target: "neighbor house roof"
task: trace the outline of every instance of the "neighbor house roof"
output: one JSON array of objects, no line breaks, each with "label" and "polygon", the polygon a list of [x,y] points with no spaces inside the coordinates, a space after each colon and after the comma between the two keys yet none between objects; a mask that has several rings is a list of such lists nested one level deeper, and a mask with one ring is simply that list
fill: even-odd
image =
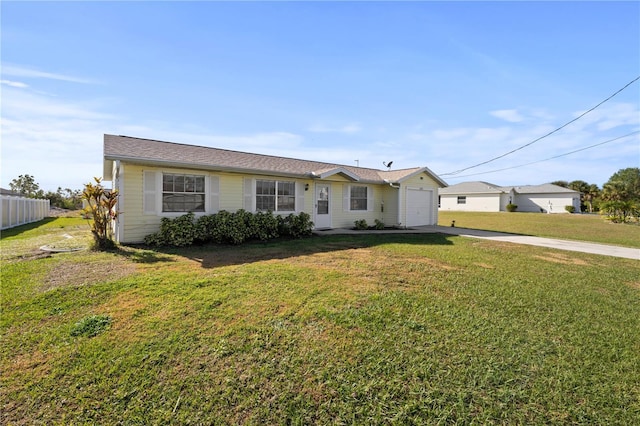
[{"label": "neighbor house roof", "polygon": [[480,181],[473,181],[469,182],[464,182],[439,189],[439,194],[469,194],[473,193],[480,194],[499,194],[509,192],[509,189],[505,189],[491,183]]},{"label": "neighbor house roof", "polygon": [[469,182],[464,182],[439,189],[439,194],[495,194],[508,193],[512,190],[520,194],[540,194],[563,193],[580,193],[571,189],[562,187],[548,183],[539,185],[505,186],[498,186],[487,182],[479,181],[471,181]]},{"label": "neighbor house roof", "polygon": [[575,194],[580,192],[574,190],[549,183],[538,185],[527,185],[508,187],[503,188],[513,188],[517,193],[524,194],[533,194],[568,193],[573,193]]},{"label": "neighbor house roof", "polygon": [[123,136],[104,134],[104,180],[111,180],[112,168],[111,163],[117,160],[156,166],[167,166],[206,170],[210,170],[311,178],[325,178],[335,174],[340,174],[350,180],[371,183],[398,183],[418,173],[424,172],[444,187],[446,183],[426,167],[420,167],[389,171],[297,159],[235,151],[223,149]]}]

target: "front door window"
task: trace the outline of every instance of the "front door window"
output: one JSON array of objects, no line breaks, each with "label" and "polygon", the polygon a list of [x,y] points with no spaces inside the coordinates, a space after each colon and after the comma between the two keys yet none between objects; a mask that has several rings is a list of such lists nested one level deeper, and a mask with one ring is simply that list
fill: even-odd
[{"label": "front door window", "polygon": [[328,186],[321,186],[318,191],[317,210],[317,214],[328,214],[329,212]]},{"label": "front door window", "polygon": [[316,184],[315,211],[315,217],[314,219],[315,227],[319,229],[327,228],[331,228],[330,188],[330,186],[326,184]]}]

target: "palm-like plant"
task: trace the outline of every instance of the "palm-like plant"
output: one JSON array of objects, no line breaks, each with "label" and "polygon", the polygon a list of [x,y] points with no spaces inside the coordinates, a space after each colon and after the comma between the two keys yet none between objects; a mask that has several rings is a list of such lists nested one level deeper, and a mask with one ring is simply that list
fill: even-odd
[{"label": "palm-like plant", "polygon": [[116,205],[117,201],[118,191],[114,190],[109,191],[102,186],[100,178],[95,177],[95,183],[87,183],[84,188],[82,197],[86,202],[87,206],[83,209],[83,213],[91,222],[91,231],[94,237],[95,248],[99,250],[111,249],[116,246],[113,237],[113,222],[117,216]]},{"label": "palm-like plant", "polygon": [[597,185],[591,184],[585,191],[582,195],[583,202],[588,208],[589,213],[593,213],[593,203],[598,197],[600,193],[600,190]]}]

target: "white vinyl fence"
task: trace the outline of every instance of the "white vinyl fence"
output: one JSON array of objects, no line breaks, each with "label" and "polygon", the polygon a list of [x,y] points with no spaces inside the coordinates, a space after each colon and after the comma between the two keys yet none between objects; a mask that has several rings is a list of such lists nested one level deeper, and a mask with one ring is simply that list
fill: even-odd
[{"label": "white vinyl fence", "polygon": [[0,202],[1,229],[5,229],[33,222],[39,221],[48,216],[50,207],[50,201],[46,199],[34,199],[23,197],[0,195]]}]

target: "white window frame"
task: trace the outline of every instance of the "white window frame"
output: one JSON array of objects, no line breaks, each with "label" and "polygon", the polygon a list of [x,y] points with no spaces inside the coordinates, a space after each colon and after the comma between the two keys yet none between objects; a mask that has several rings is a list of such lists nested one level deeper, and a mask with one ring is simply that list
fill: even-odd
[{"label": "white window frame", "polygon": [[[374,190],[371,185],[361,184],[349,184],[344,186],[344,193],[343,206],[344,211],[358,213],[369,212],[373,211],[374,207]],[[366,209],[352,209],[352,189],[356,187],[362,187],[366,188]]]},{"label": "white window frame", "polygon": [[457,204],[459,205],[466,204],[466,200],[468,198],[465,196],[457,196]]},{"label": "white window frame", "polygon": [[[370,189],[365,185],[351,185],[349,193],[349,211],[368,211],[369,201],[369,193]],[[364,197],[360,197],[354,198],[354,189],[364,189],[365,192]],[[354,204],[358,204],[364,199],[364,208],[354,208]]]},{"label": "white window frame", "polygon": [[[253,200],[256,211],[271,211],[274,213],[293,213],[297,211],[297,196],[298,186],[294,180],[289,181],[272,179],[255,179],[255,190],[253,196]],[[288,197],[293,198],[293,209],[279,209],[279,198],[282,196],[278,194],[281,184],[291,184],[294,193],[287,195],[281,195]],[[273,201],[274,209],[258,209],[258,197],[274,197]],[[259,182],[274,183],[274,194],[258,194],[257,189],[259,185]]]},{"label": "white window frame", "polygon": [[[190,212],[197,213],[207,213],[207,201],[206,190],[207,188],[205,175],[170,172],[162,172],[162,183],[160,188],[161,206],[161,212],[163,213],[176,214],[174,213],[183,214]],[[165,196],[171,194],[179,196],[193,196],[195,195],[203,197],[201,203],[202,209],[194,210],[165,210]],[[164,189],[164,181],[166,176],[172,176],[174,181],[174,190],[169,191]],[[184,191],[175,191],[175,177],[181,177],[185,181],[183,185]],[[193,189],[189,191],[186,187],[186,179],[193,179]],[[198,180],[202,180],[202,190],[198,192]]]},{"label": "white window frame", "polygon": [[194,211],[195,216],[201,216],[215,213],[219,211],[220,207],[220,177],[216,175],[210,175],[206,173],[196,173],[179,170],[175,171],[171,170],[143,170],[143,214],[171,218],[178,217],[187,213],[179,211],[175,212],[169,211],[163,211],[163,177],[165,174],[199,176],[204,176],[204,211]]}]

